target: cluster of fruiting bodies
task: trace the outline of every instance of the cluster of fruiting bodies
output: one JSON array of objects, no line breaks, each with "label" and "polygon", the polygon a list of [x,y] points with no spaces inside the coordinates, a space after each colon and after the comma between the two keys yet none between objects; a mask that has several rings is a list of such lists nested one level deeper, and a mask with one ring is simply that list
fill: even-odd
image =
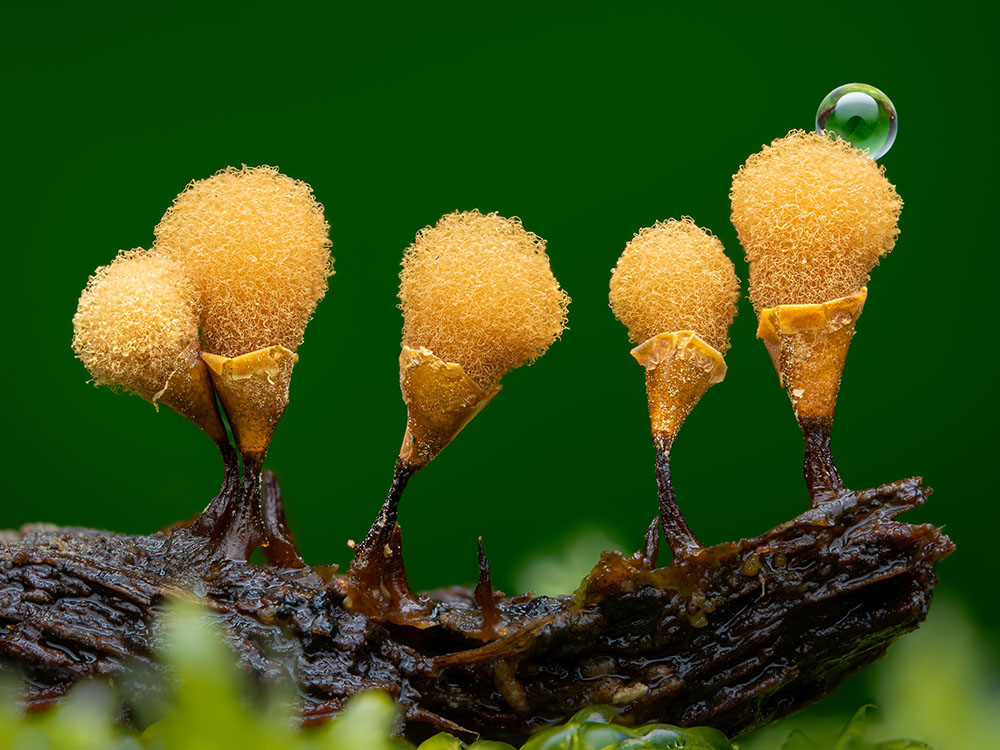
[{"label": "cluster of fruiting bodies", "polygon": [[[310,188],[269,167],[243,168],[193,182],[180,194],[159,224],[152,249],[128,251],[94,274],[80,299],[73,346],[97,383],[125,389],[192,419],[219,445],[227,470],[221,492],[192,524],[175,530],[173,548],[202,561],[244,561],[262,545],[271,563],[285,570],[305,569],[278,509],[261,502],[261,467],[275,428],[287,405],[289,380],[306,324],[326,290],[332,267],[327,224]],[[428,464],[497,394],[504,374],[543,355],[565,328],[569,300],[552,274],[544,240],[524,228],[520,220],[471,211],[450,213],[420,232],[403,254],[400,290],[403,326],[399,381],[409,415],[388,496],[346,576],[334,582],[348,610],[383,621],[430,627],[439,614],[430,599],[414,595],[406,584],[396,517],[408,479]],[[759,331],[792,403],[806,442],[805,474],[814,511],[854,495],[844,488],[829,450],[830,427],[845,356],[865,298],[869,271],[895,244],[901,201],[877,163],[841,140],[795,130],[752,156],[732,179],[732,219],[750,266],[750,296],[759,320]],[[727,374],[724,359],[740,293],[740,282],[719,239],[687,217],[642,228],[627,245],[610,277],[610,305],[636,346],[631,354],[644,367],[656,461],[660,527],[677,562],[696,562],[707,553],[680,513],[670,478],[670,452],[681,426],[701,396]],[[501,638],[505,631],[481,550],[481,580],[474,597],[483,617],[475,632],[484,642]],[[516,664],[495,664],[504,698],[517,707]],[[646,567],[655,561],[655,524],[647,542]],[[223,414],[236,443],[231,446]]]}]

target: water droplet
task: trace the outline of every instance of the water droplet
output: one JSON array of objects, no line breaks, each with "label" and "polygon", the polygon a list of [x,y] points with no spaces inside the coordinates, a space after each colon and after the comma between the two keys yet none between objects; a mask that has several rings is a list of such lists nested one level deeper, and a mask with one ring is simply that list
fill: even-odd
[{"label": "water droplet", "polygon": [[897,115],[894,105],[882,91],[870,85],[859,83],[853,83],[838,87],[828,94],[820,104],[816,118],[816,128],[818,133],[831,132],[843,138],[859,149],[868,149],[870,158],[877,159],[886,154],[893,144],[897,131]]}]

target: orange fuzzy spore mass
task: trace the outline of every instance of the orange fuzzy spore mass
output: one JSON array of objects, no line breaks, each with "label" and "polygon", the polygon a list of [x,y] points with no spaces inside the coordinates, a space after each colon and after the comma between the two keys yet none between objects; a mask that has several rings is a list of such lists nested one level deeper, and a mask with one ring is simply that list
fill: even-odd
[{"label": "orange fuzzy spore mass", "polygon": [[412,348],[426,347],[443,360],[460,364],[467,374],[483,388],[492,389],[506,372],[538,358],[560,335],[565,327],[569,300],[552,274],[544,240],[524,229],[519,219],[507,219],[495,213],[485,214],[475,211],[446,214],[432,227],[422,229],[404,253],[399,295],[404,316],[403,344]]},{"label": "orange fuzzy spore mass", "polygon": [[751,156],[734,177],[731,192],[732,220],[750,263],[750,297],[757,310],[785,304],[815,304],[856,293],[866,284],[871,268],[895,246],[902,201],[879,165],[845,141],[802,131],[793,131]]},{"label": "orange fuzzy spore mass", "polygon": [[690,218],[661,222],[640,230],[627,245],[612,273],[610,285],[610,303],[615,315],[628,329],[630,338],[638,344],[662,333],[690,330],[720,352],[725,353],[729,347],[728,329],[735,315],[739,292],[739,281],[720,241],[708,231],[698,227]]},{"label": "orange fuzzy spore mass", "polygon": [[155,230],[156,249],[181,263],[199,291],[203,342],[207,352],[233,357],[276,344],[295,351],[303,340],[304,329],[328,286],[327,278],[333,273],[328,225],[309,185],[286,176],[271,166],[250,167],[224,169],[209,178],[192,182],[176,199]]},{"label": "orange fuzzy spore mass", "polygon": [[172,374],[193,362],[199,353],[197,292],[177,263],[161,255],[139,249],[120,253],[110,265],[97,269],[82,293],[74,319],[73,349],[98,384],[126,390],[154,403],[165,389]]}]

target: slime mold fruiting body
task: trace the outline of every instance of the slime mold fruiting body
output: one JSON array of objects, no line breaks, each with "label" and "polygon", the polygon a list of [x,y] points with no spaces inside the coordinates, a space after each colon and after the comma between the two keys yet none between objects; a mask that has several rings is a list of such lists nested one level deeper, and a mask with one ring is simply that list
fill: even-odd
[{"label": "slime mold fruiting body", "polygon": [[225,169],[207,179],[192,182],[176,199],[155,230],[157,252],[177,260],[197,288],[200,329],[206,351],[203,357],[230,423],[244,467],[240,492],[221,497],[192,526],[190,532],[210,536],[210,554],[244,561],[262,544],[270,555],[302,564],[297,552],[279,538],[268,540],[260,510],[260,476],[268,446],[288,403],[290,379],[307,323],[327,289],[327,278],[333,274],[328,225],[310,187],[268,167]]},{"label": "slime mold fruiting body", "polygon": [[670,450],[685,419],[710,386],[722,381],[726,372],[723,354],[729,347],[728,329],[736,312],[740,284],[719,240],[689,220],[660,222],[637,233],[620,258],[610,281],[610,302],[616,316],[627,326],[631,339],[638,344],[631,353],[645,369],[648,401],[656,460],[657,483],[660,501],[660,522],[666,539],[676,557],[697,553],[702,546],[682,516],[675,499],[670,472]]},{"label": "slime mold fruiting body", "polygon": [[871,268],[895,246],[902,202],[880,166],[845,141],[794,130],[750,157],[734,177],[731,193],[732,219],[750,264],[750,296],[759,317],[758,337],[764,340],[782,384],[790,398],[806,444],[804,471],[813,506],[837,498],[845,489],[829,449],[835,402],[850,341],[868,293],[865,287]]},{"label": "slime mold fruiting body", "polygon": [[565,326],[568,298],[552,274],[543,239],[524,229],[520,220],[472,211],[444,215],[435,226],[422,229],[404,253],[399,296],[404,317],[402,350],[399,361],[401,391],[408,410],[406,431],[396,464],[390,491],[368,536],[359,546],[351,571],[350,603],[372,613],[382,607],[382,579],[402,493],[411,476],[426,466],[500,391],[500,378],[512,369],[535,361],[558,338]]}]

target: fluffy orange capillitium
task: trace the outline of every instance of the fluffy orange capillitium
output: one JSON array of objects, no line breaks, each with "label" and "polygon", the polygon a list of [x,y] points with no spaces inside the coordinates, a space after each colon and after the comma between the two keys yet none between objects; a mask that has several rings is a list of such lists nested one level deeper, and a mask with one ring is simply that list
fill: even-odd
[{"label": "fluffy orange capillitium", "polygon": [[457,363],[482,389],[493,390],[504,374],[521,365],[533,363],[560,336],[566,325],[568,298],[552,274],[544,240],[525,229],[518,218],[507,219],[495,213],[483,214],[476,210],[445,215],[433,226],[421,230],[404,254],[399,295],[404,318],[403,345],[413,348],[426,347],[442,360]]},{"label": "fluffy orange capillitium", "polygon": [[233,357],[277,344],[294,352],[302,342],[305,327],[326,291],[334,268],[330,252],[329,227],[309,185],[293,179],[268,166],[252,167],[227,168],[210,177],[190,183],[174,202],[155,230],[155,249],[179,262],[197,287],[200,300],[202,337],[206,352]]},{"label": "fluffy orange capillitium", "polygon": [[95,383],[134,393],[155,404],[175,372],[190,367],[199,354],[197,291],[176,262],[164,256],[140,249],[121,252],[111,264],[97,269],[82,293],[74,319],[73,350],[92,375]]},{"label": "fluffy orange capillitium", "polygon": [[610,303],[615,316],[627,327],[631,340],[638,344],[662,333],[691,330],[722,354],[730,348],[728,330],[735,315],[739,292],[739,281],[719,239],[686,217],[681,220],[659,221],[652,226],[640,230],[627,245],[612,273],[610,284]]},{"label": "fluffy orange capillitium", "polygon": [[842,139],[794,130],[751,156],[734,177],[731,190],[732,220],[750,265],[750,296],[756,310],[790,304],[816,304],[855,294],[866,284],[871,270],[895,245],[902,202],[893,185],[885,178],[884,168]]}]

